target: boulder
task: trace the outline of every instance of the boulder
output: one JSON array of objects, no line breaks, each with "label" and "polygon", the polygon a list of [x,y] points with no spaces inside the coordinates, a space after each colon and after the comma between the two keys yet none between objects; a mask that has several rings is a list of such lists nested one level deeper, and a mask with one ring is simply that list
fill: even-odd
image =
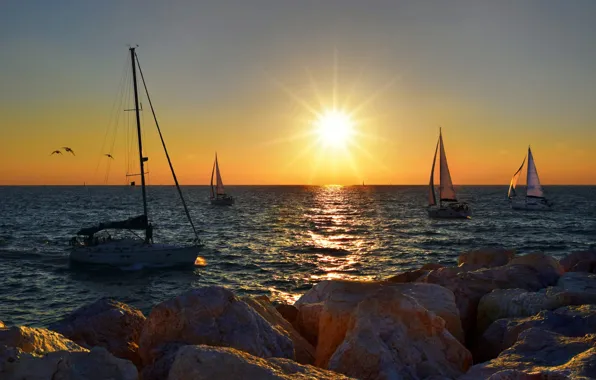
[{"label": "boulder", "polygon": [[474,265],[487,268],[492,267],[504,266],[515,256],[515,250],[509,250],[501,248],[483,248],[463,253],[458,257],[458,265],[466,264],[470,265]]},{"label": "boulder", "polygon": [[295,323],[298,331],[311,344],[316,347],[318,339],[319,327],[319,319],[324,305],[322,301],[317,303],[305,304],[299,306],[297,318]]},{"label": "boulder", "polygon": [[540,280],[548,285],[556,283],[560,276],[565,272],[563,266],[555,259],[551,256],[543,253],[537,252],[539,253],[532,253],[512,258],[508,265],[525,265],[534,268],[538,273]]},{"label": "boulder", "polygon": [[144,365],[149,365],[164,354],[160,352],[160,347],[172,343],[195,344],[205,344],[213,346],[233,347],[261,357],[281,357],[294,359],[294,346],[290,336],[284,331],[273,326],[252,307],[224,287],[211,286],[191,290],[155,306],[148,317],[142,331],[139,343],[139,353]]},{"label": "boulder", "polygon": [[444,268],[432,271],[427,275],[418,280],[419,282],[432,283],[440,285],[450,290],[454,293],[456,304],[459,310],[462,326],[466,335],[466,340],[470,345],[476,338],[476,316],[478,303],[483,296],[495,289],[502,289],[517,288],[535,291],[553,284],[557,280],[546,276],[541,276],[540,272],[530,265],[507,265],[506,266],[490,268],[467,272],[458,272],[457,268]]},{"label": "boulder", "polygon": [[529,292],[522,289],[496,289],[482,297],[479,303],[477,317],[477,330],[480,335],[492,323],[497,320],[502,318],[525,317],[532,316],[543,310],[553,310],[564,306],[575,305],[596,304],[596,293],[569,291],[559,287],[549,287],[535,292]]},{"label": "boulder", "polygon": [[6,327],[3,321],[0,320],[0,328],[5,328]]},{"label": "boulder", "polygon": [[588,334],[596,334],[596,305],[583,305],[579,306],[567,306],[551,311],[542,311],[535,315],[523,318],[508,318],[500,319],[491,324],[481,337],[475,357],[480,361],[486,361],[495,358],[503,351],[514,345],[517,340],[520,333],[528,329],[535,327],[554,332],[565,336],[578,337]]},{"label": "boulder", "polygon": [[399,273],[386,279],[385,281],[396,283],[403,283],[414,282],[418,279],[424,275],[429,274],[427,273],[431,270],[417,269],[418,270],[403,272]]},{"label": "boulder", "polygon": [[579,272],[569,272],[562,275],[556,285],[568,291],[576,293],[589,293],[596,294],[596,274],[587,273]]},{"label": "boulder", "polygon": [[245,352],[231,348],[217,347],[212,347],[204,345],[189,345],[181,348],[177,353],[168,376],[167,380],[209,380],[248,379],[271,380],[305,380],[310,379],[333,380],[343,380],[349,378],[340,374],[307,365],[301,365],[286,359],[275,358],[265,359],[251,355]]},{"label": "boulder", "polygon": [[314,347],[294,329],[291,323],[286,320],[282,316],[270,302],[267,297],[258,297],[254,298],[246,297],[241,299],[252,307],[257,312],[278,331],[282,332],[286,336],[290,337],[294,345],[295,357],[295,361],[302,364],[313,364],[315,351]]},{"label": "boulder", "polygon": [[463,376],[458,380],[471,380],[486,379],[502,370],[516,370],[528,373],[543,373],[552,376],[567,376],[574,379],[585,379],[596,378],[596,334],[589,334],[579,337],[568,337],[549,331],[538,328],[530,328],[520,334],[517,343],[503,352],[497,358],[474,366]]},{"label": "boulder", "polygon": [[[454,378],[464,373],[472,363],[471,353],[445,328],[445,321],[434,313],[429,311],[412,297],[393,287],[385,287],[361,301],[349,317],[348,328],[342,341],[329,360],[326,368],[360,379],[422,378],[439,377]],[[338,307],[329,301],[324,309],[324,313],[328,312],[330,307]],[[323,334],[324,315],[322,316],[321,334]]]},{"label": "boulder", "polygon": [[293,325],[295,325],[296,320],[298,316],[298,310],[295,306],[286,304],[277,304],[279,305],[275,305],[275,307],[278,313],[285,319]]},{"label": "boulder", "polygon": [[4,346],[17,348],[23,352],[36,356],[42,356],[48,353],[58,351],[85,351],[87,350],[60,334],[50,330],[42,328],[37,328],[22,326],[12,326],[14,327],[0,329],[0,346]]},{"label": "boulder", "polygon": [[421,270],[434,270],[438,269],[446,267],[445,266],[441,264],[435,263],[427,263],[423,265],[422,264]]},{"label": "boulder", "polygon": [[582,260],[584,261],[580,261],[569,270],[571,272],[581,272],[592,273],[596,274],[596,260]]},{"label": "boulder", "polygon": [[114,380],[138,380],[138,373],[134,364],[127,360],[116,358],[105,349],[101,347],[96,347],[89,351],[85,348],[81,351],[53,351],[41,356],[26,353],[17,348],[12,347],[0,346],[0,379],[5,380],[23,380],[74,379],[97,380],[109,379]]},{"label": "boulder", "polygon": [[105,298],[83,307],[79,308],[63,319],[53,324],[49,328],[62,334],[82,346],[88,348],[99,346],[103,347],[117,357],[130,360],[140,366],[140,359],[138,355],[138,344],[141,332],[146,318],[141,311],[126,304]]},{"label": "boulder", "polygon": [[565,375],[561,375],[551,374],[547,372],[532,373],[532,374],[526,372],[515,370],[504,370],[495,373],[487,378],[487,380],[566,380],[570,379]]},{"label": "boulder", "polygon": [[585,251],[575,252],[571,253],[559,261],[565,272],[571,271],[572,268],[580,262],[588,260],[592,261],[596,260],[596,250]]}]

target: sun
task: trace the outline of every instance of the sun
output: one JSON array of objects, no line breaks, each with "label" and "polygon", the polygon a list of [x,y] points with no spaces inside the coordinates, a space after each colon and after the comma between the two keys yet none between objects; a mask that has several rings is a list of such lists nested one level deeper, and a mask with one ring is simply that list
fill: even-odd
[{"label": "sun", "polygon": [[329,110],[319,116],[315,123],[319,137],[324,144],[338,147],[345,146],[353,132],[353,122],[348,114],[338,110]]}]

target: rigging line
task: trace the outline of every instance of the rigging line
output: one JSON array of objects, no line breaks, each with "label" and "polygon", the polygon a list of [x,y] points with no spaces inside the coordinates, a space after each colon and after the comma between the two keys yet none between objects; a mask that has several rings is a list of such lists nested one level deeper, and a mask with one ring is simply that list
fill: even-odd
[{"label": "rigging line", "polygon": [[110,129],[113,117],[115,113],[116,106],[118,102],[118,94],[122,100],[123,89],[128,73],[127,67],[130,58],[127,57],[122,73],[120,77],[120,82],[118,86],[117,96],[115,98],[111,108],[110,115],[108,121],[108,125],[105,133],[100,152],[100,156],[97,163],[94,173],[93,178],[95,178],[101,162],[101,157]]},{"label": "rigging line", "polygon": [[[113,154],[114,147],[118,134],[122,112],[116,112],[114,121],[112,138],[112,142],[108,153]],[[108,164],[106,170],[105,181],[104,179],[106,185],[109,179],[109,175],[111,168],[111,160],[108,160]],[[124,95],[124,91],[121,91],[121,95],[119,101],[118,107],[120,110],[123,108],[125,96]],[[126,74],[123,82],[123,86],[128,78],[128,71],[126,71],[127,75]],[[103,158],[103,152],[102,155]],[[103,151],[103,146],[102,149]]]},{"label": "rigging line", "polygon": [[172,164],[161,132],[155,112],[148,91],[142,70],[139,61],[138,57],[135,51],[135,56],[141,77],[143,85],[147,95],[147,99],[149,103],[162,144],[170,167],[173,177],[185,211],[187,217],[191,225],[196,238],[199,243],[200,241],[199,236],[190,216],[189,211],[183,196]]}]

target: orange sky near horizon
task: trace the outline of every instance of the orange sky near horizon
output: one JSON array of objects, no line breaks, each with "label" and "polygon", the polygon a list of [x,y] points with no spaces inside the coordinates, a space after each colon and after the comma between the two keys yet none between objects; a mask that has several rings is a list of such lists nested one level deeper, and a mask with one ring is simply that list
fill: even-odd
[{"label": "orange sky near horizon", "polygon": [[[596,34],[596,4],[588,2],[546,4],[538,0],[518,3],[454,1],[454,3],[396,2],[344,0],[287,2],[259,0],[254,3],[228,0],[200,5],[177,0],[167,3],[144,1],[143,7],[114,0],[89,4],[52,4],[38,0],[0,4],[0,68],[0,185],[127,185],[126,124],[118,123],[118,133],[105,132],[114,126],[110,119],[128,57],[127,42],[139,43],[137,51],[180,184],[208,184],[216,150],[225,185],[326,184],[427,184],[440,125],[454,185],[508,184],[531,144],[541,184],[596,184],[596,129],[594,117],[596,46],[590,37]],[[335,108],[352,115],[355,132],[345,145],[330,146],[320,142],[313,123],[317,116]],[[144,101],[145,155],[149,156],[149,185],[174,184],[152,120],[148,102]],[[122,119],[133,116],[130,101],[116,108]],[[48,155],[63,146],[70,146],[77,154]],[[115,156],[108,173],[106,152]]]}]

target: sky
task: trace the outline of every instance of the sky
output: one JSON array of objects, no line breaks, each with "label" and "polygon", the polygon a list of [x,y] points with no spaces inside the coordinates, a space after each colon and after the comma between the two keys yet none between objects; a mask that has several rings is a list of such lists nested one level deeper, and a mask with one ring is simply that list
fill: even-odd
[{"label": "sky", "polygon": [[[0,9],[0,185],[126,184],[135,164],[132,113],[123,111],[134,107],[130,99],[129,44],[139,45],[137,53],[180,184],[208,184],[216,150],[224,184],[427,184],[440,126],[442,130],[452,179],[455,184],[507,184],[531,146],[542,184],[596,184],[596,129],[594,114],[596,99],[596,1],[413,1],[349,0],[123,1],[119,0],[87,1],[3,0]],[[173,184],[146,99],[142,99],[144,140],[150,184]],[[334,109],[350,118],[352,131],[344,141],[317,133],[317,120]],[[72,147],[76,154],[49,155],[64,146]]]}]

